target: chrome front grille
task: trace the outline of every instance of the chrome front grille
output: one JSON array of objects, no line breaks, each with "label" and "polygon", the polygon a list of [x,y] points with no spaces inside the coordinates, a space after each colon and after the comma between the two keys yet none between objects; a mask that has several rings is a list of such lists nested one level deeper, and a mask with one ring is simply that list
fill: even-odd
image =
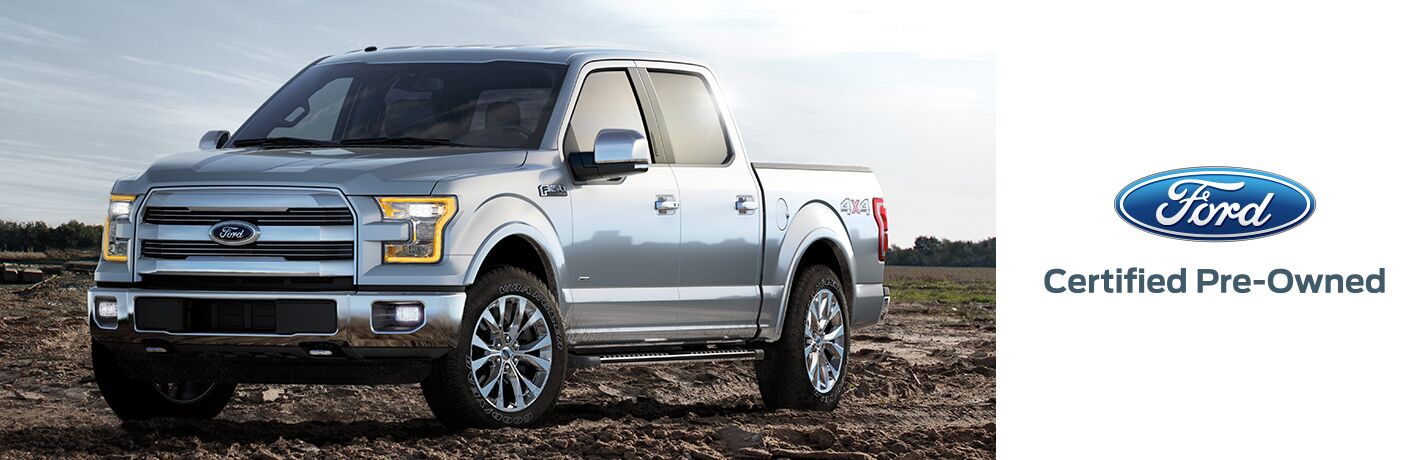
[{"label": "chrome front grille", "polygon": [[354,221],[351,211],[347,208],[293,207],[280,210],[196,210],[186,207],[162,206],[151,206],[146,208],[143,218],[144,223],[167,225],[212,225],[221,221],[236,220],[248,222],[262,226],[309,226],[332,225],[352,225]]},{"label": "chrome front grille", "polygon": [[150,240],[141,242],[141,257],[156,259],[183,259],[196,256],[229,257],[281,257],[287,260],[352,260],[354,255],[354,243],[350,241],[263,241],[241,246],[226,246],[210,241],[174,241]]},{"label": "chrome front grille", "polygon": [[[153,189],[142,201],[137,212],[133,266],[137,282],[175,277],[200,278],[204,281],[234,277],[248,277],[351,280],[357,274],[357,255],[360,251],[357,232],[357,216],[348,199],[337,189],[292,187],[183,187]],[[258,227],[257,239],[245,245],[223,245],[211,240],[212,226],[225,221],[242,221]]]}]

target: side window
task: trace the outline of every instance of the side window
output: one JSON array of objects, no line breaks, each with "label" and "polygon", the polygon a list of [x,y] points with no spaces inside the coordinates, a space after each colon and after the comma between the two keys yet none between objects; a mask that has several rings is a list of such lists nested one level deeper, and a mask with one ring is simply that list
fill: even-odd
[{"label": "side window", "polygon": [[625,70],[595,71],[588,75],[580,92],[565,138],[563,148],[568,153],[578,153],[592,150],[598,132],[603,129],[633,129],[645,134],[646,132],[642,114],[635,93]]},{"label": "side window", "polygon": [[675,164],[719,165],[728,161],[729,152],[719,112],[703,78],[697,75],[652,70],[648,71],[658,99]]},{"label": "side window", "polygon": [[268,137],[291,137],[318,140],[331,140],[353,79],[349,77],[333,79],[310,96],[304,105],[296,107],[286,115],[281,125],[270,130]]}]

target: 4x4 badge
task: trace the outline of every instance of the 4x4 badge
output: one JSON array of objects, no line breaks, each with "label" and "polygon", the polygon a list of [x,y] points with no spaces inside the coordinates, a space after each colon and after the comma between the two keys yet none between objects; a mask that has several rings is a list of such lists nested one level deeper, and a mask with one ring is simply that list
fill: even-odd
[{"label": "4x4 badge", "polygon": [[539,186],[539,195],[542,197],[556,197],[567,196],[568,192],[565,186],[560,184],[545,184]]}]

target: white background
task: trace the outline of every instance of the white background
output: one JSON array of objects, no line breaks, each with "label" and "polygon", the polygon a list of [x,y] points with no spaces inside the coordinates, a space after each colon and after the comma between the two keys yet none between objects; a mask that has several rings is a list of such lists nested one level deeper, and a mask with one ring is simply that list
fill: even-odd
[{"label": "white background", "polygon": [[[1410,458],[1410,269],[1406,269],[1410,131],[1410,15],[1388,8],[1329,2],[1321,7],[1215,2],[1166,4],[1042,2],[1008,7],[998,62],[998,230],[1004,242],[999,257],[999,458]],[[1173,168],[1210,165],[1250,167],[1285,175],[1307,186],[1317,198],[1317,211],[1301,226],[1269,238],[1233,243],[1186,242],[1150,235],[1121,221],[1111,202],[1121,187],[1145,175]],[[1355,273],[1387,268],[1386,294],[1191,294],[1177,295],[1049,294],[1041,277],[1050,267],[1091,273],[1135,265],[1163,272],[1184,267],[1261,274],[1278,267],[1309,273]]]}]

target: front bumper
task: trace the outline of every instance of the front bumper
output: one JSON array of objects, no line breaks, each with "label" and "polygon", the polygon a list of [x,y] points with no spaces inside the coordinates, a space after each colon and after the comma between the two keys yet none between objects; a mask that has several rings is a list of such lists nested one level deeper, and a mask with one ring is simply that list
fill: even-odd
[{"label": "front bumper", "polygon": [[[281,383],[410,383],[422,378],[429,362],[452,349],[457,342],[465,301],[464,292],[252,292],[93,288],[88,293],[88,316],[95,352],[111,353],[131,377],[155,381],[215,381]],[[135,319],[134,302],[143,297],[243,300],[301,299],[334,301],[337,313],[337,329],[330,333],[264,334],[254,333],[195,333],[140,330]],[[408,332],[376,332],[372,326],[372,303],[383,301],[415,301],[424,304],[424,325]],[[97,320],[95,299],[102,297],[117,299],[117,322],[106,327]]]}]

